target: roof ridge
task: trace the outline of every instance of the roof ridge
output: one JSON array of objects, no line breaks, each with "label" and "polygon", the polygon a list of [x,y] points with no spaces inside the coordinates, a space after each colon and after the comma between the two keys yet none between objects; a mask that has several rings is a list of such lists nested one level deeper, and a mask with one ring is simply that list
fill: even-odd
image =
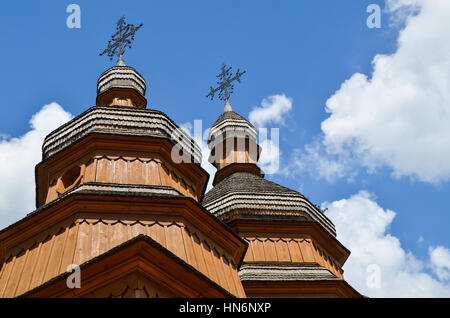
[{"label": "roof ridge", "polygon": [[226,120],[242,120],[246,122],[252,127],[254,128],[254,127],[246,118],[232,110],[227,110],[229,111],[224,111],[214,123],[212,126],[212,127],[216,126],[222,122]]}]

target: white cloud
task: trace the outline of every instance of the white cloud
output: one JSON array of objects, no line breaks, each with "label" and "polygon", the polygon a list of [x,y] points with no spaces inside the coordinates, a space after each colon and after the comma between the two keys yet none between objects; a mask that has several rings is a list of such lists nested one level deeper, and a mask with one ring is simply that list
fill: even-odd
[{"label": "white cloud", "polygon": [[22,136],[17,138],[13,138],[3,135],[0,139],[0,174],[1,178],[0,187],[0,229],[16,221],[35,209],[35,175],[34,170],[35,166],[42,158],[42,144],[45,136],[53,130],[72,118],[72,115],[64,110],[61,106],[56,103],[51,103],[44,106],[39,112],[32,116],[30,123],[30,130]]},{"label": "white cloud", "polygon": [[279,169],[280,165],[280,161],[281,151],[279,147],[278,140],[273,138],[274,136],[270,139],[259,139],[259,144],[262,149],[258,164],[263,171],[266,175],[277,173]]},{"label": "white cloud", "polygon": [[262,149],[261,155],[259,161],[259,165],[266,175],[279,172],[281,151],[279,145],[279,128],[272,128],[270,131],[270,136],[268,136],[267,126],[275,124],[285,125],[286,117],[292,108],[292,98],[288,97],[284,94],[276,94],[263,99],[261,102],[261,106],[255,106],[248,115],[249,121],[257,127],[258,131],[259,144]]},{"label": "white cloud", "polygon": [[409,17],[414,15],[418,13],[420,9],[420,5],[423,0],[386,0],[386,6],[384,11],[390,14],[390,26],[398,27],[403,25]]},{"label": "white cloud", "polygon": [[[344,276],[347,281],[362,294],[372,297],[450,297],[450,284],[442,279],[448,274],[449,264],[449,250],[442,247],[430,250],[430,260],[422,261],[417,258],[410,252],[404,250],[398,238],[389,233],[389,228],[396,214],[388,209],[384,209],[378,205],[374,196],[365,191],[361,191],[349,198],[323,204],[322,208],[328,208],[326,215],[332,220],[336,227],[338,239],[352,252],[344,267]],[[425,270],[431,266],[443,270],[440,275],[433,276]],[[373,284],[373,275],[379,274],[379,286]]]},{"label": "white cloud", "polygon": [[279,124],[284,125],[285,117],[292,107],[292,99],[283,94],[276,94],[263,99],[261,103],[261,107],[256,106],[250,111],[249,116],[249,121],[257,127],[265,127],[269,124]]},{"label": "white cloud", "polygon": [[442,246],[438,246],[435,248],[430,247],[429,250],[431,262],[431,266],[438,277],[442,280],[450,280],[450,250],[447,248]]},{"label": "white cloud", "polygon": [[287,177],[295,177],[300,174],[307,173],[315,177],[322,178],[330,182],[332,182],[339,178],[347,176],[348,180],[351,181],[353,177],[353,173],[350,168],[351,166],[345,158],[334,159],[326,153],[321,145],[317,140],[313,142],[305,145],[303,151],[299,149],[294,149],[289,160],[290,160],[281,171],[282,174]]},{"label": "white cloud", "polygon": [[[262,149],[258,164],[266,175],[278,172],[281,153],[279,145],[279,133],[278,128],[265,129],[267,124],[272,123],[284,124],[285,117],[292,107],[292,99],[282,94],[273,95],[263,99],[261,103],[261,107],[254,107],[249,114],[249,120],[257,127],[258,133],[258,142]],[[207,188],[208,192],[212,187],[212,183],[217,169],[208,161],[210,150],[207,144],[208,130],[203,131],[200,123],[198,127],[193,127],[192,122],[180,123],[180,127],[190,135],[197,143],[201,147],[202,153],[202,161],[201,165],[210,175],[210,179]],[[194,126],[197,124],[194,121]]]},{"label": "white cloud", "polygon": [[190,137],[194,139],[201,149],[202,154],[202,158],[201,167],[209,173],[210,177],[206,189],[205,193],[209,191],[212,187],[212,183],[214,179],[215,174],[217,170],[208,160],[210,154],[210,150],[207,143],[208,139],[209,129],[203,131],[202,124],[202,120],[196,120],[193,127],[192,123],[189,122],[183,123],[179,125],[185,132],[189,134]]},{"label": "white cloud", "polygon": [[[377,55],[373,60],[373,72],[370,77],[364,74],[356,73],[341,86],[326,102],[326,112],[331,115],[321,123],[322,134],[319,149],[306,147],[298,157],[304,161],[313,163],[317,162],[317,170],[322,169],[327,161],[332,165],[329,169],[334,177],[343,177],[342,172],[355,174],[362,166],[371,174],[381,167],[389,167],[394,177],[407,177],[425,182],[436,183],[450,181],[450,39],[447,34],[450,27],[450,0],[386,0],[386,10],[396,19],[405,19],[405,28],[399,32],[397,51],[391,55]],[[319,175],[328,179],[329,173]],[[338,168],[344,166],[344,171]]]},{"label": "white cloud", "polygon": [[388,12],[395,12],[403,10],[405,10],[409,11],[414,9],[414,8],[418,9],[416,8],[421,4],[422,0],[386,0],[386,8]]}]

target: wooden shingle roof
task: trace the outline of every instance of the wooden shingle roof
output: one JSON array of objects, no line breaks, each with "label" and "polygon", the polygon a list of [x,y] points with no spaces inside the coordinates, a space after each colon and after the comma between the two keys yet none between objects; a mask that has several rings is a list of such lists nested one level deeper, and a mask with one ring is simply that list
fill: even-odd
[{"label": "wooden shingle roof", "polygon": [[267,180],[260,176],[247,172],[235,172],[222,180],[215,187],[205,194],[202,205],[212,213],[223,221],[227,222],[233,219],[243,217],[247,218],[251,217],[260,218],[275,218],[304,219],[318,222],[325,230],[334,236],[336,236],[335,228],[332,222],[314,205],[303,195],[296,191]]}]

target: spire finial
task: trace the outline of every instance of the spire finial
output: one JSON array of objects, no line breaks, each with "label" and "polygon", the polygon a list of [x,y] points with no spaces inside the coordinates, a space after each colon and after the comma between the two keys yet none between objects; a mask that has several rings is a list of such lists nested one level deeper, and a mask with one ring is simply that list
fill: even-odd
[{"label": "spire finial", "polygon": [[210,88],[210,92],[205,96],[211,98],[212,101],[217,90],[219,93],[219,99],[224,100],[228,102],[230,95],[233,93],[234,85],[231,83],[236,80],[240,83],[240,77],[247,72],[246,71],[240,72],[238,67],[236,74],[233,75],[231,72],[232,67],[227,67],[224,63],[222,67],[220,73],[216,76],[219,80],[217,81],[218,87],[214,88],[212,85]]},{"label": "spire finial", "polygon": [[224,108],[224,112],[232,111],[232,108],[227,98],[225,104]]},{"label": "spire finial", "polygon": [[117,60],[116,66],[126,66],[126,65],[122,57],[122,55],[119,55],[118,62]]},{"label": "spire finial", "polygon": [[123,61],[122,56],[125,52],[127,48],[131,48],[131,41],[134,40],[135,32],[141,28],[143,24],[136,27],[132,24],[127,24],[123,15],[117,23],[116,32],[111,38],[108,42],[108,46],[104,51],[100,53],[100,57],[101,56],[106,53],[110,58],[111,61],[116,54],[119,58],[117,64],[122,63],[125,65]]}]

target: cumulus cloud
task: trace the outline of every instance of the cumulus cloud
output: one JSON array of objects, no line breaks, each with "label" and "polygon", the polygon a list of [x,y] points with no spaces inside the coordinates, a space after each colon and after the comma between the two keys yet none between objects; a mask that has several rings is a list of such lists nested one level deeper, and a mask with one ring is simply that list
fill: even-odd
[{"label": "cumulus cloud", "polygon": [[[330,116],[321,123],[322,134],[320,146],[324,155],[331,163],[340,162],[344,165],[353,167],[353,174],[361,166],[371,174],[381,167],[391,168],[393,177],[407,177],[425,182],[436,183],[450,181],[450,39],[447,34],[450,27],[450,0],[386,0],[386,10],[396,18],[405,17],[404,29],[399,32],[397,51],[391,55],[379,54],[372,60],[373,70],[371,75],[356,73],[343,83],[339,89],[326,101],[326,111]],[[303,160],[313,159],[317,152],[311,152],[305,148]],[[341,177],[340,171],[336,170],[335,177]]]},{"label": "cumulus cloud", "polygon": [[249,121],[257,127],[265,127],[269,124],[277,124],[284,125],[286,116],[292,108],[292,99],[283,94],[276,94],[263,99],[260,106],[255,106],[249,114]]},{"label": "cumulus cloud", "polygon": [[259,138],[259,144],[262,149],[258,164],[263,171],[266,175],[277,173],[279,171],[281,151],[279,147],[279,139],[277,134],[276,136],[274,130],[272,130],[272,134],[271,138]]},{"label": "cumulus cloud", "polygon": [[[448,279],[450,260],[450,254],[448,249],[444,247],[430,248],[430,259],[423,261],[414,256],[411,252],[404,250],[399,239],[388,232],[396,213],[393,211],[379,206],[374,195],[362,190],[349,198],[323,204],[322,208],[328,208],[326,215],[335,223],[338,239],[352,252],[344,267],[344,275],[346,280],[362,294],[372,297],[450,297],[450,285]],[[430,267],[434,268],[435,275],[428,271]]]},{"label": "cumulus cloud", "polygon": [[248,116],[250,122],[255,125],[258,131],[259,144],[262,148],[259,164],[265,174],[273,174],[278,172],[280,167],[280,160],[281,152],[279,144],[279,127],[271,128],[270,131],[270,136],[267,127],[276,124],[281,125],[285,125],[286,118],[292,108],[293,100],[284,94],[276,94],[263,99],[260,106],[253,107]]},{"label": "cumulus cloud", "polygon": [[295,149],[292,152],[291,157],[280,172],[287,177],[295,177],[300,174],[308,173],[312,176],[325,179],[329,182],[334,182],[337,178],[346,177],[350,182],[355,174],[355,172],[351,169],[351,165],[349,161],[342,157],[338,160],[333,158],[327,154],[319,141],[315,140],[314,142],[305,145],[303,150]]},{"label": "cumulus cloud", "polygon": [[201,149],[202,154],[202,158],[201,167],[208,172],[210,176],[205,193],[209,191],[212,187],[212,183],[216,172],[216,168],[208,161],[210,153],[210,150],[207,143],[208,139],[209,129],[203,130],[202,125],[202,121],[196,120],[193,127],[192,122],[183,123],[179,125],[181,129],[188,133],[190,137],[194,139]]},{"label": "cumulus cloud", "polygon": [[64,110],[61,106],[54,102],[44,106],[39,112],[33,115],[30,121],[30,130],[21,137],[9,137],[3,134],[0,138],[0,174],[1,178],[0,187],[0,229],[16,221],[30,212],[35,209],[35,186],[34,171],[35,165],[42,159],[42,144],[46,135],[59,126],[71,119],[72,115]]},{"label": "cumulus cloud", "polygon": [[450,251],[448,248],[441,246],[437,246],[436,248],[430,247],[429,250],[432,268],[440,280],[450,280]]}]

